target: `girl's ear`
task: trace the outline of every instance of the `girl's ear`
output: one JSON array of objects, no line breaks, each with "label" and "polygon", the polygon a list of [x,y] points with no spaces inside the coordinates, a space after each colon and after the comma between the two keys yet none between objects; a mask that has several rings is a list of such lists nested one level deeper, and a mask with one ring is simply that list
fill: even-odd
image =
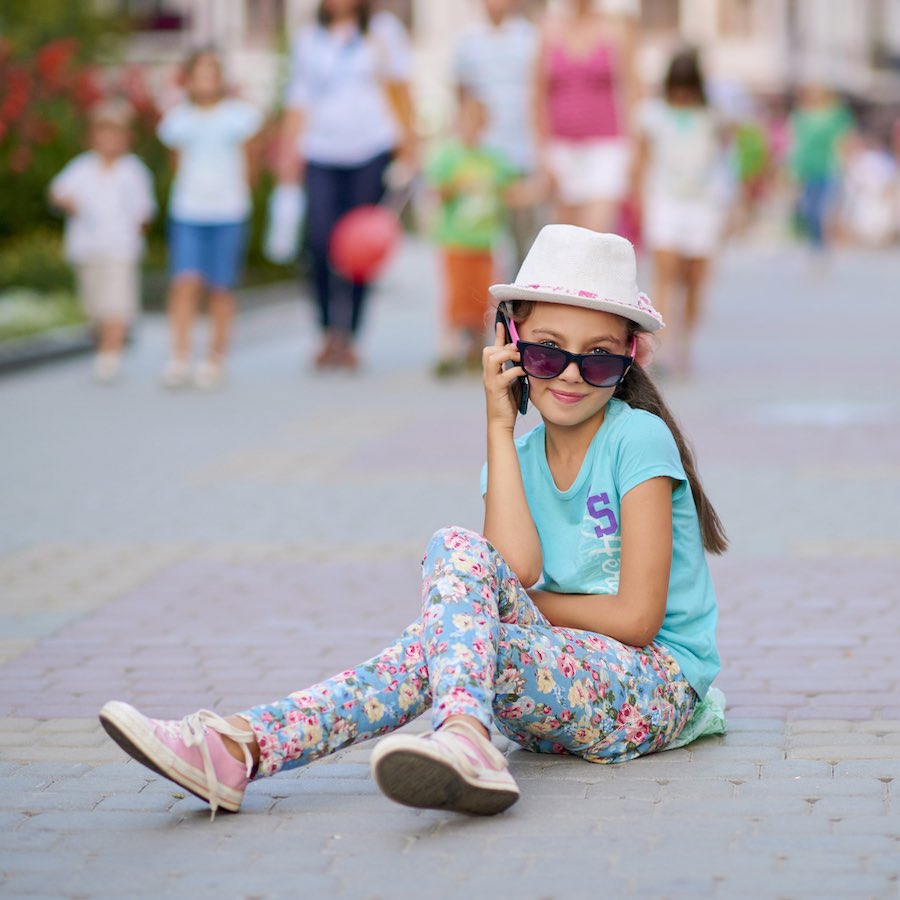
[{"label": "girl's ear", "polygon": [[636,344],[635,355],[635,361],[641,368],[646,369],[652,364],[654,356],[654,341],[650,333],[641,331],[635,335]]}]

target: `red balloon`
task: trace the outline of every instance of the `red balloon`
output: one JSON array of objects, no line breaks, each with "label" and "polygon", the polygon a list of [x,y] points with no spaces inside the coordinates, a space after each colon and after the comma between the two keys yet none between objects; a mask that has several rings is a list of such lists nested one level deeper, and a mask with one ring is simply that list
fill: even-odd
[{"label": "red balloon", "polygon": [[343,277],[357,284],[369,283],[379,275],[399,245],[402,230],[397,215],[391,210],[379,205],[364,205],[355,208],[340,218],[333,229],[329,243],[329,254],[332,266]]}]

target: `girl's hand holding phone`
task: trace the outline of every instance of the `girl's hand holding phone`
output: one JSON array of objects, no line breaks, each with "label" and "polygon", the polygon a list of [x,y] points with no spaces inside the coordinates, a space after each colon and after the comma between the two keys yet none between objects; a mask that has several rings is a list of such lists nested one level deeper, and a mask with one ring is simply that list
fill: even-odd
[{"label": "girl's hand holding phone", "polygon": [[[514,343],[507,343],[508,337],[502,324],[496,323],[494,344],[485,348],[483,354],[484,383],[488,426],[497,425],[513,430],[519,405],[519,401],[515,395],[517,380],[525,375],[523,369],[519,366],[520,354]],[[503,368],[511,363],[508,368]]]}]

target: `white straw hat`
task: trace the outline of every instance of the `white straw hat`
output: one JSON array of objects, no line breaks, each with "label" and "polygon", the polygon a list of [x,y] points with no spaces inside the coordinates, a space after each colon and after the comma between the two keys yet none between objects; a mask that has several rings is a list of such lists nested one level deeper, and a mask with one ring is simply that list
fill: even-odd
[{"label": "white straw hat", "polygon": [[647,331],[654,332],[665,326],[661,316],[654,308],[648,297],[638,290],[636,278],[636,259],[633,245],[623,237],[569,225],[551,224],[541,230],[524,260],[513,284],[496,284],[490,287],[490,294],[499,301],[520,299],[550,302],[581,307],[616,314],[634,321]]}]

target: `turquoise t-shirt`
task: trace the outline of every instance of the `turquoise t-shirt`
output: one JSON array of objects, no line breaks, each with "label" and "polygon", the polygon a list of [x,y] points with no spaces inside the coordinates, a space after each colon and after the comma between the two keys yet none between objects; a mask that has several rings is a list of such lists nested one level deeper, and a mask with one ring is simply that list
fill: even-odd
[{"label": "turquoise t-shirt", "polygon": [[[635,486],[654,477],[665,476],[673,479],[673,553],[665,618],[656,640],[672,653],[689,683],[702,699],[719,671],[720,662],[716,644],[717,604],[705,556],[697,512],[674,439],[662,419],[615,399],[609,400],[605,420],[592,441],[576,479],[569,489],[561,492],[554,483],[546,458],[544,425],[540,425],[516,441],[527,501],[541,541],[544,568],[541,588],[558,593],[613,594],[618,591],[621,547],[620,516],[621,498]],[[482,494],[487,490],[487,466],[482,472]]]}]

